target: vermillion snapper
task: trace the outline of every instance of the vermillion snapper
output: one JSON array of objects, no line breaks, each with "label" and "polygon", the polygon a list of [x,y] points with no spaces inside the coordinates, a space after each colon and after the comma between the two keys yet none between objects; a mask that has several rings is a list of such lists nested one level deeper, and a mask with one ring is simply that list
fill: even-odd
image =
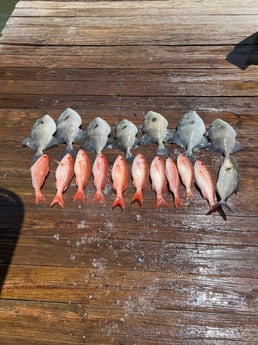
[{"label": "vermillion snapper", "polygon": [[82,123],[82,121],[80,115],[74,110],[70,108],[67,108],[59,117],[57,121],[57,127],[56,138],[57,136],[59,142],[62,143],[66,143],[67,146],[65,150],[64,154],[69,153],[70,153],[74,156],[75,156],[75,152],[73,147],[73,143],[75,143],[84,138],[84,134],[82,129],[80,127]]},{"label": "vermillion snapper", "polygon": [[205,147],[209,144],[205,136],[204,136],[206,132],[206,128],[204,123],[201,117],[194,111],[189,111],[183,115],[179,121],[177,126],[176,131],[172,138],[172,142],[184,148],[185,150],[185,154],[190,158],[192,162],[194,162],[193,149],[197,149],[203,147]]},{"label": "vermillion snapper", "polygon": [[164,146],[164,142],[165,142],[171,139],[172,135],[168,128],[168,122],[165,117],[160,114],[153,111],[149,111],[145,116],[141,128],[143,135],[140,140],[140,143],[143,144],[154,143],[159,145],[156,152],[157,155],[168,155],[169,153],[168,149]]},{"label": "vermillion snapper", "polygon": [[186,198],[187,200],[191,199],[195,197],[192,191],[192,187],[194,182],[194,169],[193,165],[191,161],[187,156],[183,154],[179,154],[177,157],[177,166],[179,174],[180,177],[182,182],[185,187],[186,191]]},{"label": "vermillion snapper", "polygon": [[215,204],[215,188],[214,184],[213,179],[207,167],[202,161],[198,160],[196,160],[194,166],[194,176],[195,182],[198,187],[200,190],[203,197],[207,200],[209,204],[210,210],[212,210]]},{"label": "vermillion snapper", "polygon": [[45,202],[47,201],[43,194],[42,195],[41,189],[49,172],[49,158],[47,154],[42,154],[31,167],[30,169],[32,181],[32,185],[35,191],[35,203],[36,205],[40,203],[41,202]]},{"label": "vermillion snapper", "polygon": [[165,172],[165,164],[164,160],[160,157],[159,156],[155,156],[151,163],[150,168],[150,175],[152,183],[152,190],[156,192],[156,208],[165,207],[169,207],[169,205],[165,199],[164,198],[162,193],[166,191],[167,189],[167,182]]},{"label": "vermillion snapper", "polygon": [[57,162],[58,164],[55,174],[56,180],[56,188],[57,192],[50,205],[51,207],[57,204],[61,207],[63,208],[64,206],[63,194],[67,189],[74,175],[74,159],[71,153],[66,153],[65,155],[60,162]]},{"label": "vermillion snapper", "polygon": [[116,208],[114,207],[119,206],[123,209],[125,208],[125,203],[123,197],[123,192],[127,189],[128,185],[129,173],[127,165],[125,158],[121,155],[118,155],[113,165],[111,174],[112,174],[113,185],[113,189],[115,190],[117,194],[115,199],[112,205],[112,208]]},{"label": "vermillion snapper", "polygon": [[97,155],[101,153],[102,151],[106,146],[108,142],[108,138],[111,132],[111,129],[108,123],[103,119],[99,117],[97,117],[91,121],[87,127],[85,132],[86,140],[83,145],[83,149],[84,148],[89,151],[95,151]]},{"label": "vermillion snapper", "polygon": [[115,128],[115,132],[114,135],[115,139],[115,143],[113,145],[114,149],[116,147],[120,148],[124,151],[125,151],[126,156],[126,160],[129,160],[133,158],[131,151],[134,147],[136,147],[139,141],[136,137],[138,130],[134,123],[126,119],[124,119],[118,123]]},{"label": "vermillion snapper", "polygon": [[73,201],[81,200],[84,204],[86,202],[86,198],[85,195],[84,190],[88,183],[90,178],[91,172],[91,164],[90,159],[87,153],[84,149],[81,149],[77,152],[74,166],[75,182],[77,186],[77,190],[73,198]]},{"label": "vermillion snapper", "polygon": [[166,175],[170,191],[173,193],[174,197],[174,204],[176,208],[180,205],[182,204],[181,200],[179,196],[179,193],[180,179],[177,167],[172,158],[168,157],[166,160],[165,164],[166,168]]},{"label": "vermillion snapper", "polygon": [[215,119],[212,123],[208,130],[208,137],[210,141],[210,148],[215,151],[225,156],[225,157],[229,157],[229,155],[238,151],[242,149],[242,145],[236,139],[237,134],[236,132],[230,124],[220,119]]},{"label": "vermillion snapper", "polygon": [[94,179],[94,185],[96,188],[96,192],[92,200],[94,202],[98,202],[103,203],[105,202],[105,198],[102,190],[106,185],[108,180],[109,174],[109,169],[108,162],[106,157],[103,153],[99,153],[96,157],[94,162],[93,164],[92,171]]},{"label": "vermillion snapper", "polygon": [[133,196],[132,195],[131,203],[139,202],[140,206],[142,206],[144,201],[143,194],[143,190],[146,186],[148,181],[149,175],[149,169],[146,158],[143,154],[138,153],[134,158],[131,168],[131,173],[133,180],[133,184],[136,189],[136,190]]},{"label": "vermillion snapper", "polygon": [[31,131],[30,136],[22,141],[22,144],[36,151],[36,153],[33,158],[33,162],[34,162],[43,154],[43,150],[44,150],[54,145],[58,145],[58,140],[53,136],[56,131],[56,124],[54,120],[47,114],[46,114],[35,122],[32,127]]}]

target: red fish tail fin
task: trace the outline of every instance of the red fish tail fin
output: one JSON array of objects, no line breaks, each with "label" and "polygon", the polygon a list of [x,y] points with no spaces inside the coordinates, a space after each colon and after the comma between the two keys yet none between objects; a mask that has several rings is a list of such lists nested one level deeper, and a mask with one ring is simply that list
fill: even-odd
[{"label": "red fish tail fin", "polygon": [[46,199],[40,190],[38,191],[36,191],[35,194],[35,204],[37,205],[41,202],[42,202],[46,203],[47,201]]},{"label": "red fish tail fin", "polygon": [[86,203],[86,199],[84,191],[80,189],[78,189],[74,195],[73,199],[73,203],[74,202],[78,200],[80,200],[84,203]]},{"label": "red fish tail fin", "polygon": [[174,202],[175,208],[180,207],[178,206],[182,205],[182,202],[180,198],[178,198],[180,197],[176,195],[175,197],[174,195]]},{"label": "red fish tail fin", "polygon": [[113,209],[118,206],[119,206],[123,209],[125,209],[125,204],[124,200],[122,196],[117,196],[114,201],[112,205],[112,209]]},{"label": "red fish tail fin", "polygon": [[103,191],[96,191],[95,195],[93,196],[92,201],[95,202],[105,203],[105,198],[102,192]]},{"label": "red fish tail fin", "polygon": [[140,206],[142,206],[144,201],[143,194],[141,190],[136,190],[136,191],[132,197],[131,202],[132,203],[139,202]]},{"label": "red fish tail fin", "polygon": [[64,201],[62,195],[63,194],[59,194],[57,193],[53,199],[50,205],[50,207],[52,207],[57,204],[61,207],[64,208]]},{"label": "red fish tail fin", "polygon": [[186,199],[188,200],[192,199],[196,199],[196,198],[191,189],[190,188],[186,190]]},{"label": "red fish tail fin", "polygon": [[157,195],[156,204],[156,208],[165,207],[169,208],[170,207],[168,203],[164,198],[162,195]]}]

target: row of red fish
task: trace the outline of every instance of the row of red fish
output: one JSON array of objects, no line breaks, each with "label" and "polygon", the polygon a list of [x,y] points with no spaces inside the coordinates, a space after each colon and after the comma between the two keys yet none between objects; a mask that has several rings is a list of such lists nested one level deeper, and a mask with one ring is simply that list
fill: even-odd
[{"label": "row of red fish", "polygon": [[[142,206],[144,201],[143,192],[150,176],[153,191],[156,193],[156,208],[165,207],[169,207],[168,203],[164,198],[163,194],[167,189],[167,185],[173,194],[175,208],[182,204],[179,194],[180,179],[186,190],[186,199],[194,198],[192,188],[194,181],[201,191],[203,197],[208,200],[211,211],[214,205],[215,192],[214,185],[211,175],[204,163],[197,159],[194,166],[190,160],[185,154],[179,154],[176,163],[169,157],[165,160],[159,156],[155,156],[149,167],[146,159],[144,155],[139,153],[135,157],[132,164],[130,173],[125,159],[120,153],[115,160],[111,170],[111,176],[113,184],[113,188],[116,192],[116,197],[112,205],[112,209],[119,205],[123,210],[125,206],[123,194],[128,187],[129,179],[131,173],[133,184],[136,190],[131,199],[132,203],[137,202]],[[77,186],[77,190],[73,198],[73,201],[79,200],[85,204],[86,200],[84,191],[89,182],[92,173],[96,192],[93,198],[93,202],[105,202],[103,190],[108,181],[109,175],[109,168],[107,159],[105,155],[101,153],[97,155],[92,166],[88,154],[84,149],[80,149],[77,154],[75,160],[71,154],[67,153],[58,164],[55,174],[56,182],[56,193],[50,205],[51,207],[57,204],[64,208],[63,194],[67,189],[75,174],[75,182]],[[47,154],[43,154],[33,165],[31,168],[32,185],[35,190],[35,203],[46,202],[45,198],[41,191],[42,187],[49,172],[49,158]]]}]

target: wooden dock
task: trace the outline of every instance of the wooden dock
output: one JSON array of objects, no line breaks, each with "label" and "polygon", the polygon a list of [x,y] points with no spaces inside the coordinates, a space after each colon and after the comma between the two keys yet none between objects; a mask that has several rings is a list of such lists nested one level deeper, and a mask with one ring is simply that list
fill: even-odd
[{"label": "wooden dock", "polygon": [[[0,154],[0,293],[0,344],[5,345],[66,345],[70,344],[171,345],[213,345],[258,344],[258,162],[257,158],[258,140],[258,4],[254,0],[172,1],[20,1],[6,25],[0,40],[0,111],[1,131]],[[64,195],[65,209],[49,206],[55,192],[55,169],[64,149],[62,144],[47,151],[51,160],[50,173],[42,190],[49,203],[35,206],[29,167],[34,152],[20,143],[28,136],[35,120],[47,113],[56,119],[69,106],[81,114],[84,130],[94,117],[103,117],[112,127],[123,118],[131,120],[140,128],[144,116],[150,109],[160,113],[168,119],[170,129],[174,130],[179,119],[186,111],[195,110],[204,119],[207,129],[216,117],[225,120],[235,127],[244,149],[234,155],[240,170],[240,191],[228,201],[234,213],[228,213],[226,222],[219,215],[207,216],[208,203],[194,186],[196,201],[185,202],[183,185],[179,192],[185,203],[175,210],[172,193],[163,194],[172,207],[155,209],[155,195],[149,182],[144,193],[145,202],[142,208],[129,204],[134,188],[131,181],[125,194],[126,210],[111,208],[115,193],[109,179],[105,205],[94,205],[91,200],[95,190],[92,178],[86,190],[87,205],[71,202],[77,187],[74,180]],[[223,157],[211,151],[201,150],[195,156],[206,163],[215,181]],[[144,145],[133,151],[143,153],[150,163],[156,152],[156,145]],[[105,149],[110,168],[120,151]],[[174,144],[167,144],[173,158],[183,150]],[[90,152],[92,163],[95,156]]]}]

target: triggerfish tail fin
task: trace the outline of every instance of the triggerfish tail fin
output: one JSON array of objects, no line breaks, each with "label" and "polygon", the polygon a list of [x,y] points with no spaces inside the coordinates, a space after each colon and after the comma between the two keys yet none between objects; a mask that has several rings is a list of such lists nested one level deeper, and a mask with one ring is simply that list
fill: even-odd
[{"label": "triggerfish tail fin", "polygon": [[114,201],[112,205],[112,209],[113,209],[118,206],[120,206],[124,211],[125,207],[125,203],[124,200],[122,196],[117,196]]},{"label": "triggerfish tail fin", "polygon": [[190,160],[192,163],[193,164],[194,164],[196,159],[195,158],[192,152],[187,152],[186,150],[185,154]]},{"label": "triggerfish tail fin", "polygon": [[226,215],[223,209],[223,206],[227,208],[232,214],[233,212],[233,211],[229,205],[224,201],[220,201],[214,205],[209,211],[207,214],[207,215],[214,214],[216,212],[217,212],[221,215],[224,220],[227,220]]},{"label": "triggerfish tail fin", "polygon": [[103,191],[96,191],[95,195],[93,196],[92,201],[95,202],[105,203],[105,198],[102,192]]},{"label": "triggerfish tail fin", "polygon": [[144,200],[143,195],[141,190],[137,190],[132,197],[131,202],[132,203],[138,202],[142,208]]},{"label": "triggerfish tail fin", "polygon": [[74,195],[73,199],[73,203],[74,202],[78,200],[80,200],[84,203],[86,203],[86,199],[84,191],[80,189],[78,189]]},{"label": "triggerfish tail fin", "polygon": [[52,201],[50,205],[50,207],[52,207],[57,204],[61,207],[64,208],[64,201],[63,199],[62,194],[56,194]]},{"label": "triggerfish tail fin", "polygon": [[47,201],[45,197],[44,196],[41,191],[36,191],[35,196],[35,204],[37,205],[41,202],[42,202],[46,203]]},{"label": "triggerfish tail fin", "polygon": [[71,145],[67,145],[67,146],[63,152],[62,157],[63,157],[68,153],[72,155],[73,159],[75,159],[76,155],[76,153],[74,149]]},{"label": "triggerfish tail fin", "polygon": [[35,163],[42,155],[43,154],[39,152],[35,152],[37,153],[33,156],[32,161],[32,163]]},{"label": "triggerfish tail fin", "polygon": [[189,158],[193,164],[194,164],[196,160],[193,154],[192,153],[189,157]]},{"label": "triggerfish tail fin", "polygon": [[156,202],[156,208],[165,207],[169,208],[170,207],[168,203],[164,198],[162,195],[157,195]]},{"label": "triggerfish tail fin", "polygon": [[132,154],[128,153],[127,152],[125,158],[127,163],[130,163],[134,160],[134,156]]}]

